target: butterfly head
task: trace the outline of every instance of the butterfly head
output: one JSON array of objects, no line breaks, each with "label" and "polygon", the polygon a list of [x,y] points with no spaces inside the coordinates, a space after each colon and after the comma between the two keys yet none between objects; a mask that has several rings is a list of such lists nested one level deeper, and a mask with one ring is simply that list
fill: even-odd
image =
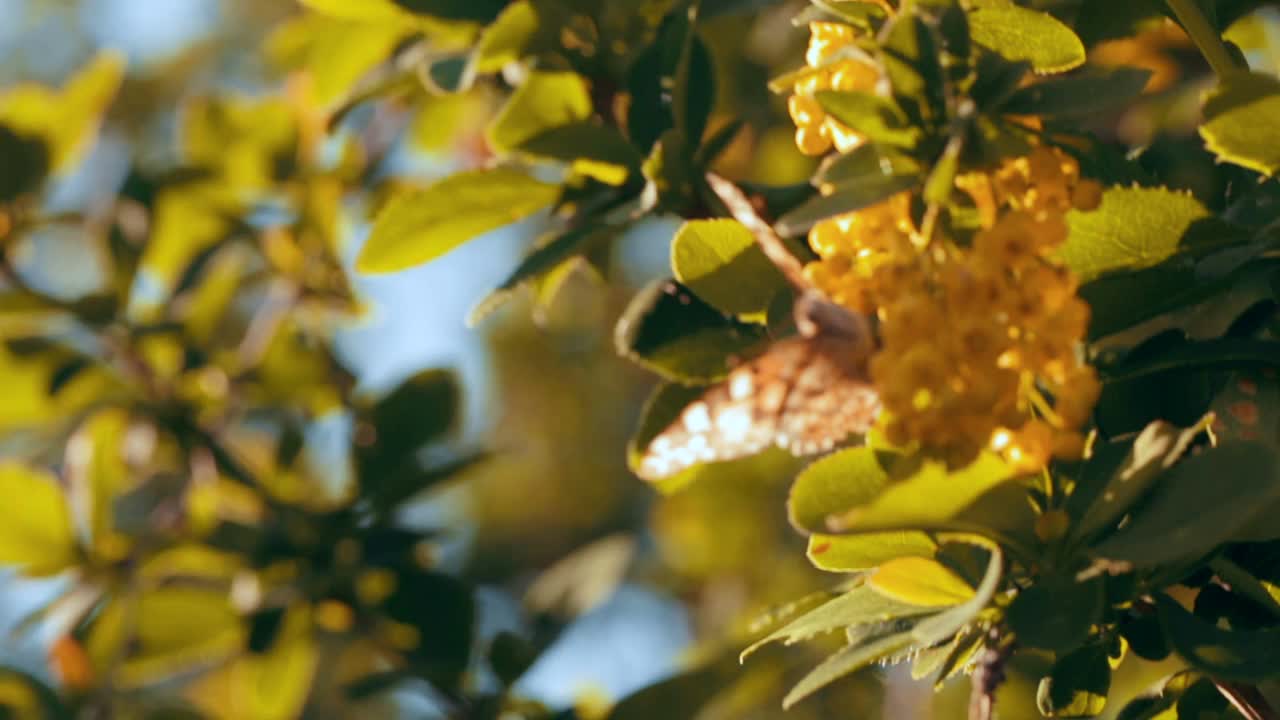
[{"label": "butterfly head", "polygon": [[866,353],[870,354],[878,344],[872,320],[865,316],[852,312],[829,300],[819,292],[811,290],[803,293],[798,297],[794,305],[793,312],[797,330],[802,336],[809,338],[821,336],[841,338],[865,349]]}]

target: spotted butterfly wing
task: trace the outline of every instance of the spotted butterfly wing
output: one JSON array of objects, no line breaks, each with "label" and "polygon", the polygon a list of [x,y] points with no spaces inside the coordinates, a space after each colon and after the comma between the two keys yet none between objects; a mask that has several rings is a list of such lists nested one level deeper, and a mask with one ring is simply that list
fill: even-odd
[{"label": "spotted butterfly wing", "polygon": [[864,433],[873,425],[880,411],[879,397],[867,379],[866,360],[870,352],[870,334],[862,320],[831,304],[806,294],[796,305],[798,336],[774,343],[760,356],[732,370],[724,381],[711,387],[650,442],[640,462],[638,474],[651,480],[671,475],[699,463],[730,460],[754,454],[776,444],[800,456],[827,451],[849,436]]}]

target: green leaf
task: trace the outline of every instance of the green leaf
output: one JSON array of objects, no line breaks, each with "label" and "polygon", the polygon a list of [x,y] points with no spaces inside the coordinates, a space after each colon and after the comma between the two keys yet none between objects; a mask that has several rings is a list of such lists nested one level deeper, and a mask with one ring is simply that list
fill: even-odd
[{"label": "green leaf", "polygon": [[782,236],[793,236],[801,234],[817,223],[831,217],[861,209],[878,203],[898,193],[915,188],[921,182],[917,174],[888,174],[877,172],[843,182],[830,188],[824,188],[824,194],[813,198],[783,216],[776,224],[776,229]]},{"label": "green leaf", "polygon": [[983,453],[973,464],[954,472],[948,472],[944,463],[928,460],[912,477],[890,484],[872,500],[830,518],[828,522],[847,532],[868,532],[905,529],[964,529],[981,532],[982,528],[974,526],[957,527],[953,520],[988,492],[1011,479],[1014,473],[1003,460],[991,453]]},{"label": "green leaf", "polygon": [[728,315],[764,313],[774,298],[785,286],[785,280],[757,244],[752,233],[738,221],[726,219],[687,221],[676,233],[671,250],[671,265],[674,277],[702,299]]},{"label": "green leaf", "polygon": [[744,356],[764,338],[764,326],[741,323],[727,317],[691,294],[686,288],[670,281],[657,281],[636,295],[616,326],[615,343],[619,353],[671,380],[688,384],[706,383],[721,379],[727,374],[734,359]]},{"label": "green leaf", "polygon": [[1047,576],[1018,593],[1006,611],[1006,619],[1020,645],[1060,653],[1072,650],[1082,645],[1089,637],[1093,624],[1101,619],[1105,600],[1103,584],[1100,578],[1081,583],[1067,577]]},{"label": "green leaf", "polygon": [[78,558],[76,541],[69,507],[55,477],[25,466],[15,461],[0,462],[0,496],[20,504],[21,512],[14,513],[0,525],[0,565],[12,565],[25,574],[39,576],[55,574],[75,564]]},{"label": "green leaf", "polygon": [[0,716],[17,720],[70,720],[75,714],[61,700],[56,691],[37,678],[23,671],[14,668],[0,667]]},{"label": "green leaf", "polygon": [[588,223],[564,232],[551,235],[541,241],[520,262],[506,280],[475,306],[468,315],[467,322],[468,326],[475,326],[509,298],[515,289],[544,277],[566,261],[583,254],[614,236],[616,228]]},{"label": "green leaf", "polygon": [[521,152],[534,156],[554,159],[569,163],[575,171],[609,185],[622,185],[631,176],[639,171],[643,159],[633,146],[614,128],[588,121],[579,121],[550,129],[521,143],[517,149]]},{"label": "green leaf", "polygon": [[847,535],[813,534],[808,539],[807,555],[811,563],[819,569],[831,572],[859,572],[869,570],[895,558],[906,557],[933,557],[938,546],[926,533],[918,531],[887,531],[889,532]]},{"label": "green leaf", "polygon": [[1128,453],[1104,485],[1097,486],[1092,503],[1078,508],[1083,514],[1071,532],[1074,538],[1086,538],[1103,529],[1113,525],[1143,497],[1157,478],[1178,462],[1194,440],[1206,431],[1210,418],[1184,430],[1163,421],[1151,422],[1134,440]]},{"label": "green leaf", "polygon": [[869,142],[907,148],[914,147],[921,137],[920,129],[911,124],[896,105],[890,100],[868,92],[823,90],[816,93],[815,97],[826,112],[848,127],[853,128]]},{"label": "green leaf", "polygon": [[1129,67],[1108,69],[1089,69],[1073,75],[1047,79],[1015,91],[1001,107],[1002,112],[1021,115],[1039,115],[1064,118],[1085,117],[1122,108],[1141,94],[1152,74],[1151,70]]},{"label": "green leaf", "polygon": [[912,605],[924,607],[948,607],[960,604],[972,598],[974,591],[960,576],[937,561],[930,558],[909,556],[891,559],[874,570],[867,579],[868,586],[884,596]]},{"label": "green leaf", "polygon": [[1258,512],[1280,499],[1280,459],[1274,449],[1260,443],[1244,442],[1227,442],[1181,462],[1160,476],[1150,495],[1128,524],[1092,549],[1097,556],[1146,568],[1202,556],[1233,537],[1238,530],[1248,525]]},{"label": "green leaf", "polygon": [[424,15],[444,20],[454,20],[488,22],[497,17],[507,0],[391,0],[398,6],[416,15]]},{"label": "green leaf", "polygon": [[904,630],[897,630],[905,623],[901,620],[885,629],[871,627],[853,636],[849,645],[831,656],[807,675],[788,693],[783,702],[784,710],[841,677],[886,657],[896,657],[909,647],[923,648],[937,644],[964,630],[991,601],[1000,584],[1003,573],[1003,554],[992,546],[990,560],[983,578],[972,598],[962,604],[923,619]]},{"label": "green leaf", "polygon": [[1255,72],[1236,72],[1222,78],[1218,86],[1207,94],[1203,108],[1203,122],[1199,130],[1209,149],[1221,159],[1256,171],[1268,176],[1274,175],[1280,168],[1280,131],[1274,119],[1280,114],[1280,79],[1270,74]]},{"label": "green leaf", "polygon": [[1058,660],[1054,665],[1049,676],[1042,679],[1037,692],[1037,704],[1042,714],[1052,718],[1075,718],[1094,717],[1105,709],[1111,682],[1111,670],[1105,645],[1099,644],[1082,648]]},{"label": "green leaf", "polygon": [[1244,682],[1258,682],[1280,675],[1280,628],[1244,631],[1234,631],[1222,629],[1199,618],[1165,595],[1157,595],[1156,602],[1161,622],[1169,641],[1177,653],[1191,665],[1219,678]]},{"label": "green leaf", "polygon": [[0,156],[5,158],[4,172],[0,174],[0,203],[8,203],[27,193],[36,191],[43,182],[50,169],[49,148],[44,140],[38,137],[16,132],[5,125],[0,123]]},{"label": "green leaf", "polygon": [[551,129],[585,120],[591,115],[592,105],[587,83],[583,77],[572,72],[533,71],[508,100],[485,132],[490,145],[496,152],[511,152],[530,140]]},{"label": "green leaf", "polygon": [[1092,211],[1070,211],[1067,216],[1070,229],[1069,239],[1057,254],[1076,274],[1082,284],[1111,272],[1139,270],[1152,267],[1185,250],[1201,250],[1228,244],[1221,230],[1215,229],[1203,235],[1191,232],[1209,219],[1209,211],[1191,195],[1161,188],[1113,187],[1105,191],[1100,207]]},{"label": "green leaf", "polygon": [[914,159],[900,151],[870,143],[864,143],[847,153],[838,153],[830,155],[823,161],[813,179],[814,183],[820,186],[832,185],[837,186],[849,181],[877,176],[899,176],[920,175],[921,167]]},{"label": "green leaf", "polygon": [[741,659],[745,659],[761,647],[771,642],[781,641],[788,645],[808,640],[833,631],[864,625],[872,625],[897,619],[919,616],[933,612],[929,608],[902,602],[876,592],[866,585],[860,585],[809,611],[753,644],[742,652]]},{"label": "green leaf", "polygon": [[457,173],[421,190],[405,194],[391,201],[377,217],[370,237],[357,259],[356,268],[363,273],[381,273],[398,271],[436,259],[477,236],[527,217],[553,203],[559,192],[558,186],[539,181],[522,172],[503,168]]},{"label": "green leaf", "polygon": [[485,28],[478,39],[474,50],[473,63],[476,73],[490,73],[500,71],[504,66],[519,59],[540,29],[540,20],[538,12],[531,0],[517,0],[506,7],[494,22]]},{"label": "green leaf", "polygon": [[1105,382],[1111,383],[1134,380],[1175,370],[1273,369],[1280,364],[1280,342],[1229,337],[1212,340],[1180,342],[1164,351],[1157,357],[1144,357],[1107,366],[1102,373]]},{"label": "green leaf", "polygon": [[873,502],[889,482],[889,477],[882,464],[883,459],[871,447],[857,447],[837,451],[812,463],[799,474],[792,485],[788,500],[788,513],[792,525],[801,531],[817,533],[828,530],[827,518],[853,508]]},{"label": "green leaf", "polygon": [[936,125],[946,114],[945,86],[939,44],[928,24],[915,12],[903,12],[895,18],[880,48],[883,67],[901,107],[915,121],[926,121]]},{"label": "green leaf", "polygon": [[1029,61],[1037,73],[1053,73],[1066,71],[1083,64],[1086,58],[1084,45],[1071,29],[1047,13],[1020,7],[1009,0],[983,0],[969,16],[970,31],[974,43],[997,53],[1010,61]]},{"label": "green leaf", "polygon": [[704,42],[697,36],[695,26],[685,6],[678,6],[666,17],[653,43],[635,59],[629,72],[628,83],[631,99],[627,114],[627,127],[632,142],[646,152],[669,130],[677,130],[693,148],[700,144],[715,98],[715,78],[711,55]]}]

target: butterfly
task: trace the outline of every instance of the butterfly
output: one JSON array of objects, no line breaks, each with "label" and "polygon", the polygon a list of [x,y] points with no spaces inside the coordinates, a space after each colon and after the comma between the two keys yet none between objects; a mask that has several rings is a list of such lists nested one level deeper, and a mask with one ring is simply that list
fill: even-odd
[{"label": "butterfly", "polygon": [[708,389],[650,441],[643,454],[637,472],[643,478],[651,480],[669,476],[697,464],[742,458],[776,445],[800,456],[826,452],[851,435],[865,434],[874,424],[881,409],[880,397],[869,380],[868,361],[877,344],[870,320],[831,302],[804,280],[798,260],[788,253],[771,226],[757,214],[739,188],[712,174],[707,179],[734,216],[754,233],[763,249],[800,293],[793,310],[798,335],[773,343],[763,354],[733,369],[724,380]]}]

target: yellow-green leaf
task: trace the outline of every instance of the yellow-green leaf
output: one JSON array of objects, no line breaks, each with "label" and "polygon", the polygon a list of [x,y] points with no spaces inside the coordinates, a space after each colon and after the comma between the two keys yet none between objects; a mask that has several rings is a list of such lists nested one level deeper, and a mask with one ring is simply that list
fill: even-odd
[{"label": "yellow-green leaf", "polygon": [[357,259],[357,270],[367,273],[380,273],[397,271],[436,259],[474,237],[524,218],[551,204],[559,194],[559,186],[539,181],[520,171],[502,168],[457,173],[423,189],[402,195],[390,202],[377,217],[370,238]]},{"label": "yellow-green leaf", "polygon": [[118,91],[124,75],[125,59],[120,53],[102,52],[70,78],[60,91],[36,84],[21,84],[0,92],[0,122],[21,133],[43,137],[51,148],[53,170],[63,170],[75,163],[96,133],[102,116]]},{"label": "yellow-green leaf", "polygon": [[77,549],[70,510],[56,478],[47,473],[30,468],[15,461],[6,461],[0,465],[0,496],[20,510],[8,513],[8,517],[0,525],[0,565],[12,565],[29,575],[47,575],[59,572],[74,564],[77,558]]},{"label": "yellow-green leaf", "polygon": [[1085,48],[1079,37],[1067,26],[1047,13],[1017,6],[1009,0],[983,0],[969,16],[970,33],[974,42],[1012,61],[1029,61],[1037,73],[1064,72],[1080,65],[1086,60]]},{"label": "yellow-green leaf", "polygon": [[1223,160],[1249,168],[1269,176],[1280,170],[1280,125],[1275,121],[1280,115],[1280,79],[1270,74],[1255,72],[1241,72],[1228,75],[1222,79],[1219,85],[1207,94],[1203,107],[1204,121],[1199,130],[1210,150]]},{"label": "yellow-green leaf", "polygon": [[1209,217],[1208,210],[1190,194],[1159,188],[1129,187],[1112,187],[1105,191],[1101,205],[1093,211],[1072,211],[1068,213],[1070,232],[1068,240],[1057,253],[1076,274],[1083,284],[1108,272],[1140,270],[1159,264],[1185,248],[1184,237],[1195,223]]},{"label": "yellow-green leaf", "polygon": [[677,231],[671,247],[671,267],[676,278],[704,300],[726,314],[734,315],[766,312],[773,299],[785,284],[784,279],[756,243],[753,234],[735,219],[689,220]]},{"label": "yellow-green leaf", "polygon": [[890,532],[847,535],[813,534],[809,538],[807,553],[810,562],[817,568],[832,572],[859,572],[872,569],[892,559],[911,556],[932,557],[938,545],[925,533],[918,531],[888,531]]},{"label": "yellow-green leaf", "polygon": [[947,607],[960,604],[974,596],[974,590],[963,579],[935,560],[924,557],[899,557],[884,563],[869,576],[868,585],[884,596],[913,605],[924,607]]},{"label": "yellow-green leaf", "polygon": [[588,118],[593,109],[586,81],[574,72],[532,72],[512,95],[487,130],[488,143],[498,152],[508,152],[548,130]]}]

